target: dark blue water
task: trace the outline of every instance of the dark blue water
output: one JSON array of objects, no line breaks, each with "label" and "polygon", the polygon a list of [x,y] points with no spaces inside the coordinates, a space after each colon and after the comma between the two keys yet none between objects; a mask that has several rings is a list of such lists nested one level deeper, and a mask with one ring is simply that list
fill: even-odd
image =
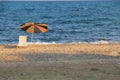
[{"label": "dark blue water", "polygon": [[48,32],[44,33],[42,33],[34,34],[34,42],[47,42],[49,43],[54,42],[58,43],[77,42],[94,42],[102,40],[106,41],[115,42],[120,42],[120,6],[119,4],[120,2],[109,1],[103,2],[101,1],[97,2],[93,1],[87,2],[88,1],[82,2],[84,1],[79,1],[75,2],[73,1],[71,2],[0,2],[0,44],[17,43],[19,35],[27,35],[28,39],[28,42],[30,42],[31,34],[25,32],[20,30],[19,27],[22,24],[26,22],[37,22],[44,23],[48,24]]}]

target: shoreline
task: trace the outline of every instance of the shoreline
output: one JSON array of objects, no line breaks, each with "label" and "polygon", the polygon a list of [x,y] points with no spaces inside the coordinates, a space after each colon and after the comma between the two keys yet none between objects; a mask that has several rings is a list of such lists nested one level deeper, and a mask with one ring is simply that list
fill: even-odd
[{"label": "shoreline", "polygon": [[[115,42],[111,41],[99,40],[101,41],[88,42],[81,41],[83,42],[80,41],[76,42],[38,42],[40,41],[36,42],[31,42],[33,43],[29,42],[26,43],[30,44],[120,44],[120,42]],[[7,45],[10,44],[8,45],[13,44],[18,44],[18,42],[14,42],[16,43],[0,43],[0,45]]]},{"label": "shoreline", "polygon": [[[39,45],[43,44],[47,44],[45,45],[49,44],[47,45],[52,44],[120,44],[119,40],[118,42],[114,41],[110,41],[102,40],[98,40],[100,41],[87,42],[82,41],[72,42],[39,42],[41,41],[34,42],[30,43],[32,42],[27,42],[27,44],[35,44],[33,45],[39,44],[37,45],[41,44]],[[12,45],[10,44],[14,45],[12,44],[16,45],[19,43],[17,42],[13,43],[0,43],[0,45]]]}]

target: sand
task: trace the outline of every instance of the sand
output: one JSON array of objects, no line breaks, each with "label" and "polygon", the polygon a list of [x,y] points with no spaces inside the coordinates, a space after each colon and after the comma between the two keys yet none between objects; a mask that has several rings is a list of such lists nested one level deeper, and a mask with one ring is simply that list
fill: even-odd
[{"label": "sand", "polygon": [[14,44],[12,44],[0,45],[0,80],[119,80],[120,78],[120,45],[119,43],[99,44],[78,43],[75,43],[71,44],[68,43],[64,44],[33,44],[29,45],[26,47],[16,48],[18,47]]},{"label": "sand", "polygon": [[[73,43],[75,44],[38,44],[34,45],[36,44],[28,45],[27,47],[23,48],[17,48],[17,46],[13,44],[5,45],[0,45],[0,61],[22,61],[26,60],[31,57],[31,58],[33,57],[34,58],[35,56],[40,57],[45,55],[46,54],[50,55],[48,57],[52,56],[51,55],[55,58],[54,54],[55,55],[59,57],[58,55],[63,56],[64,59],[64,55],[70,55],[68,56],[76,55],[76,59],[78,54],[78,58],[79,56],[79,55],[83,57],[85,57],[82,55],[93,55],[93,59],[100,56],[100,57],[103,56],[120,56],[120,44],[116,43],[115,45],[115,43],[109,44],[89,44],[83,43],[85,44],[81,43],[82,44],[76,43],[77,44]],[[27,57],[28,56],[30,57]]]}]

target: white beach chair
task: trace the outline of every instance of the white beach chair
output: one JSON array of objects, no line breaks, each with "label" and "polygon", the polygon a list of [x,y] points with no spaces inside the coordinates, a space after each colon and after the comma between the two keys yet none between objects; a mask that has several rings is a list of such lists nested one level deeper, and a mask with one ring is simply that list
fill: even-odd
[{"label": "white beach chair", "polygon": [[17,46],[18,48],[22,47],[26,47],[27,45],[27,36],[19,36],[19,42]]}]

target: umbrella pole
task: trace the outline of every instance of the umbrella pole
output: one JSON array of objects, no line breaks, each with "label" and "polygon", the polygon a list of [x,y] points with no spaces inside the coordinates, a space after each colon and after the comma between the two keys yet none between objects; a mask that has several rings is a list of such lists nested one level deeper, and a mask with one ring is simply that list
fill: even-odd
[{"label": "umbrella pole", "polygon": [[32,44],[34,33],[33,31],[31,38],[31,42]]}]

